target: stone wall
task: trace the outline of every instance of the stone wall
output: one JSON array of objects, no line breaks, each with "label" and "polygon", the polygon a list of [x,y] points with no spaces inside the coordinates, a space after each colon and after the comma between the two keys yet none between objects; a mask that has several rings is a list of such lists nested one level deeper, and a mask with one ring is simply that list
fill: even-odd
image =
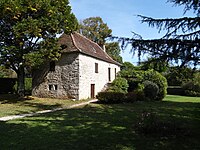
[{"label": "stone wall", "polygon": [[[58,62],[56,62],[55,71],[49,71],[50,67],[48,63],[39,69],[41,70],[34,71],[33,78],[33,88],[32,95],[35,96],[40,97],[63,98],[67,99],[67,98],[79,100],[80,99],[84,99],[91,98],[91,84],[95,85],[95,96],[99,92],[103,90],[107,83],[112,82],[115,78],[117,72],[120,71],[120,66],[113,64],[91,57],[84,54],[77,53],[64,53]],[[98,65],[98,73],[95,73],[95,63],[99,64]],[[108,68],[110,68],[110,82],[108,76]]]},{"label": "stone wall", "polygon": [[57,63],[56,61],[55,71],[49,71],[50,68],[48,63],[43,67],[39,70],[35,71],[33,77],[33,89],[32,96],[43,97],[62,98],[79,99],[79,84],[78,86],[79,80],[79,70],[78,72],[79,66],[79,62],[78,53],[64,53]]}]

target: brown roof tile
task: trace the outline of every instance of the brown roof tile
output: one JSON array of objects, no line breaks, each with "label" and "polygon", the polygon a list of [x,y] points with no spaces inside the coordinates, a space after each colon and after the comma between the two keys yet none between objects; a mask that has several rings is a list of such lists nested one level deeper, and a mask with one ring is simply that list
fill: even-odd
[{"label": "brown roof tile", "polygon": [[105,61],[111,63],[119,65],[121,65],[121,64],[115,61],[105,52],[104,51],[98,44],[92,41],[80,34],[76,32],[74,32],[69,35],[63,34],[59,39],[59,44],[61,44],[63,48],[63,52],[78,52],[94,57]]}]

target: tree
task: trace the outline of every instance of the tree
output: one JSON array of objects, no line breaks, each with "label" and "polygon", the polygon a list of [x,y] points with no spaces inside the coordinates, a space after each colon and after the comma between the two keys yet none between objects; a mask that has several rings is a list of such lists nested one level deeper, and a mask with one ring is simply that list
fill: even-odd
[{"label": "tree", "polygon": [[165,61],[158,59],[151,57],[153,58],[147,58],[147,60],[140,63],[140,66],[142,70],[147,70],[152,69],[159,72],[159,73],[164,72],[166,71],[169,66],[169,64]]},{"label": "tree", "polygon": [[0,66],[0,78],[16,78],[16,73],[12,70],[8,69],[7,70],[5,66]]},{"label": "tree", "polygon": [[122,57],[120,55],[121,50],[118,42],[113,42],[109,43],[106,43],[105,45],[107,54],[110,56],[116,61],[120,63],[123,63]]},{"label": "tree", "polygon": [[60,55],[60,48],[57,44],[57,40],[56,35],[64,32],[67,33],[71,32],[77,28],[77,21],[75,17],[71,12],[71,8],[69,4],[68,0],[29,0],[1,0],[0,3],[0,63],[7,67],[11,68],[17,73],[18,79],[18,94],[22,96],[24,95],[24,70],[27,65],[34,65],[42,63],[44,60],[56,60]]},{"label": "tree", "polygon": [[124,62],[122,65],[121,70],[124,71],[130,71],[128,70],[132,71],[135,70],[139,70],[139,68],[134,66],[132,63],[128,62]]},{"label": "tree", "polygon": [[138,15],[142,19],[142,23],[147,23],[151,27],[156,27],[159,31],[166,30],[165,36],[159,39],[155,39],[147,40],[142,39],[141,36],[137,36],[137,38],[127,39],[129,38],[120,38],[124,42],[131,43],[133,48],[133,52],[138,51],[139,57],[140,57],[142,53],[149,54],[155,58],[163,61],[172,62],[176,62],[181,67],[185,66],[190,65],[196,66],[200,64],[200,16],[199,18],[200,12],[200,5],[198,0],[169,0],[167,1],[173,3],[178,6],[182,5],[186,7],[184,11],[185,12],[189,10],[193,10],[195,17],[170,18],[162,19],[156,19],[149,17]]},{"label": "tree", "polygon": [[182,85],[182,84],[187,82],[195,78],[194,77],[194,76],[197,71],[194,71],[193,69],[185,67],[180,68],[178,67],[169,67],[165,73],[164,74],[164,75],[166,78],[168,82],[168,85],[171,86],[178,86]]},{"label": "tree", "polygon": [[106,23],[104,23],[101,17],[91,17],[84,19],[81,23],[80,21],[79,30],[81,34],[82,34],[91,40],[98,44],[99,44],[102,48],[106,41],[106,38],[110,37],[112,32],[112,31],[108,26]]},{"label": "tree", "polygon": [[121,50],[118,42],[116,42],[106,43],[106,40],[112,35],[112,31],[108,26],[106,23],[104,23],[101,17],[90,17],[85,19],[81,22],[80,22],[79,26],[79,30],[81,34],[82,34],[88,38],[96,43],[103,48],[104,48],[104,44],[106,48],[106,51],[108,54],[110,56],[116,61],[120,63],[123,63],[121,55],[120,57],[120,52]]}]

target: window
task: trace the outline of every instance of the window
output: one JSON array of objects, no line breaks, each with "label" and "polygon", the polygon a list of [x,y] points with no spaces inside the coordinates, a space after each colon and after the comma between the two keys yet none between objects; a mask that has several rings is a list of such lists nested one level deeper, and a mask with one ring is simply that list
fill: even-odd
[{"label": "window", "polygon": [[98,73],[98,63],[95,63],[95,73]]},{"label": "window", "polygon": [[108,68],[108,80],[111,81],[111,68]]},{"label": "window", "polygon": [[57,91],[58,89],[58,85],[54,85],[52,84],[50,85],[49,86],[49,91]]},{"label": "window", "polygon": [[51,61],[50,63],[50,67],[49,71],[55,71],[55,61]]}]

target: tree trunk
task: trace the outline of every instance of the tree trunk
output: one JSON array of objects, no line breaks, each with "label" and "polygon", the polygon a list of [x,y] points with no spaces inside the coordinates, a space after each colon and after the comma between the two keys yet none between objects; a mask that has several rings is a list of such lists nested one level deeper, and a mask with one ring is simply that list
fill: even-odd
[{"label": "tree trunk", "polygon": [[25,95],[25,76],[24,67],[25,66],[21,65],[18,70],[17,74],[18,78],[17,83],[17,93],[22,99]]}]

